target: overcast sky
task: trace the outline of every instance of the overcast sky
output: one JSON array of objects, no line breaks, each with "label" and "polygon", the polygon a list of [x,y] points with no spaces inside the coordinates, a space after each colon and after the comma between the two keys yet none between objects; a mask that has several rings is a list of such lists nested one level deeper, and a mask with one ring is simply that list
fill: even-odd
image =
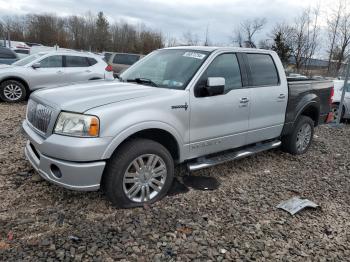
[{"label": "overcast sky", "polygon": [[211,42],[215,44],[229,44],[235,27],[244,19],[259,17],[265,17],[268,22],[263,32],[257,36],[257,40],[266,38],[266,33],[269,32],[276,22],[284,21],[289,22],[293,21],[294,17],[307,7],[314,7],[318,4],[321,6],[323,23],[325,23],[328,11],[337,0],[242,0],[164,0],[111,0],[107,1],[93,0],[13,0],[0,0],[0,16],[17,14],[19,15],[29,13],[53,13],[62,16],[74,14],[82,15],[89,11],[96,13],[102,10],[108,18],[110,22],[121,20],[125,20],[131,23],[143,23],[152,29],[161,30],[165,36],[172,36],[180,38],[186,30],[196,34],[200,39],[204,39],[206,28],[209,24],[209,34]]}]

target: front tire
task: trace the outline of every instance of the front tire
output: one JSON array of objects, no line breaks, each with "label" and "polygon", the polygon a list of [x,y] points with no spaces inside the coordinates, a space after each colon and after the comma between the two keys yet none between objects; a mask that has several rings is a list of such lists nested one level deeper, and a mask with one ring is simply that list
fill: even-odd
[{"label": "front tire", "polygon": [[24,85],[20,82],[16,80],[8,80],[1,83],[0,88],[0,99],[6,102],[13,103],[24,101],[27,95],[27,91]]},{"label": "front tire", "polygon": [[108,162],[103,178],[102,185],[107,197],[116,207],[123,208],[129,208],[141,206],[145,204],[151,204],[163,198],[167,193],[172,183],[174,175],[174,163],[171,155],[165,147],[154,141],[146,139],[133,139],[124,144],[116,151]]},{"label": "front tire", "polygon": [[303,154],[308,150],[312,142],[314,131],[314,122],[310,117],[304,116],[300,116],[296,124],[292,133],[282,139],[282,147],[285,151],[294,155],[298,155]]}]

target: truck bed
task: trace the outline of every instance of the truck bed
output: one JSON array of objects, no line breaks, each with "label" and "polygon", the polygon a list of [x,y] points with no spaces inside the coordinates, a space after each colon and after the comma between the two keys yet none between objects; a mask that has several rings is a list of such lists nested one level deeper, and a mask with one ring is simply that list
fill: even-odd
[{"label": "truck bed", "polygon": [[316,80],[309,80],[299,81],[292,80],[288,82],[289,95],[287,107],[286,114],[285,126],[283,131],[283,135],[287,134],[292,130],[294,123],[302,110],[306,107],[311,105],[314,110],[309,112],[311,114],[317,114],[318,121],[315,122],[315,126],[325,123],[331,108],[330,107],[329,99],[331,95],[331,91],[333,87],[333,82],[328,80],[324,80],[320,81]]}]

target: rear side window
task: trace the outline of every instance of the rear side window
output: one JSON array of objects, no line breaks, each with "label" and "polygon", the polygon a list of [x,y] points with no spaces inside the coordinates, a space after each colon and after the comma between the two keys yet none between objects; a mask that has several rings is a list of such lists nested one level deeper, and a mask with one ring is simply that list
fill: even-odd
[{"label": "rear side window", "polygon": [[88,59],[86,57],[76,56],[66,56],[66,67],[89,67],[90,65]]},{"label": "rear side window", "polygon": [[116,54],[113,59],[113,64],[120,64],[127,65],[131,65],[138,61],[140,57],[139,55],[121,54]]},{"label": "rear side window", "polygon": [[10,50],[6,48],[0,48],[0,58],[15,59],[16,57],[16,55]]},{"label": "rear side window", "polygon": [[248,61],[251,73],[251,85],[254,86],[271,86],[278,85],[279,83],[279,79],[277,70],[273,60],[271,56],[267,54],[247,54]]},{"label": "rear side window", "polygon": [[62,56],[56,55],[52,56],[50,56],[45,58],[40,61],[40,67],[43,68],[55,68],[62,67]]},{"label": "rear side window", "polygon": [[91,66],[96,64],[97,63],[96,59],[92,58],[90,58],[89,56],[88,61],[90,65]]}]

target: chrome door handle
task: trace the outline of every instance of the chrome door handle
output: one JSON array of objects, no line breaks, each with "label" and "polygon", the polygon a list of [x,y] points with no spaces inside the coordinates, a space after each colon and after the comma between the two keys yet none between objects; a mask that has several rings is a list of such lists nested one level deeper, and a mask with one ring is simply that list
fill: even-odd
[{"label": "chrome door handle", "polygon": [[57,71],[57,74],[63,74],[63,71],[59,71],[61,70]]},{"label": "chrome door handle", "polygon": [[246,97],[244,97],[240,99],[240,103],[241,103],[245,104],[249,102],[249,99]]},{"label": "chrome door handle", "polygon": [[284,94],[280,94],[278,97],[278,99],[285,99],[286,97],[286,95]]},{"label": "chrome door handle", "polygon": [[91,73],[91,70],[87,70],[84,72]]}]

